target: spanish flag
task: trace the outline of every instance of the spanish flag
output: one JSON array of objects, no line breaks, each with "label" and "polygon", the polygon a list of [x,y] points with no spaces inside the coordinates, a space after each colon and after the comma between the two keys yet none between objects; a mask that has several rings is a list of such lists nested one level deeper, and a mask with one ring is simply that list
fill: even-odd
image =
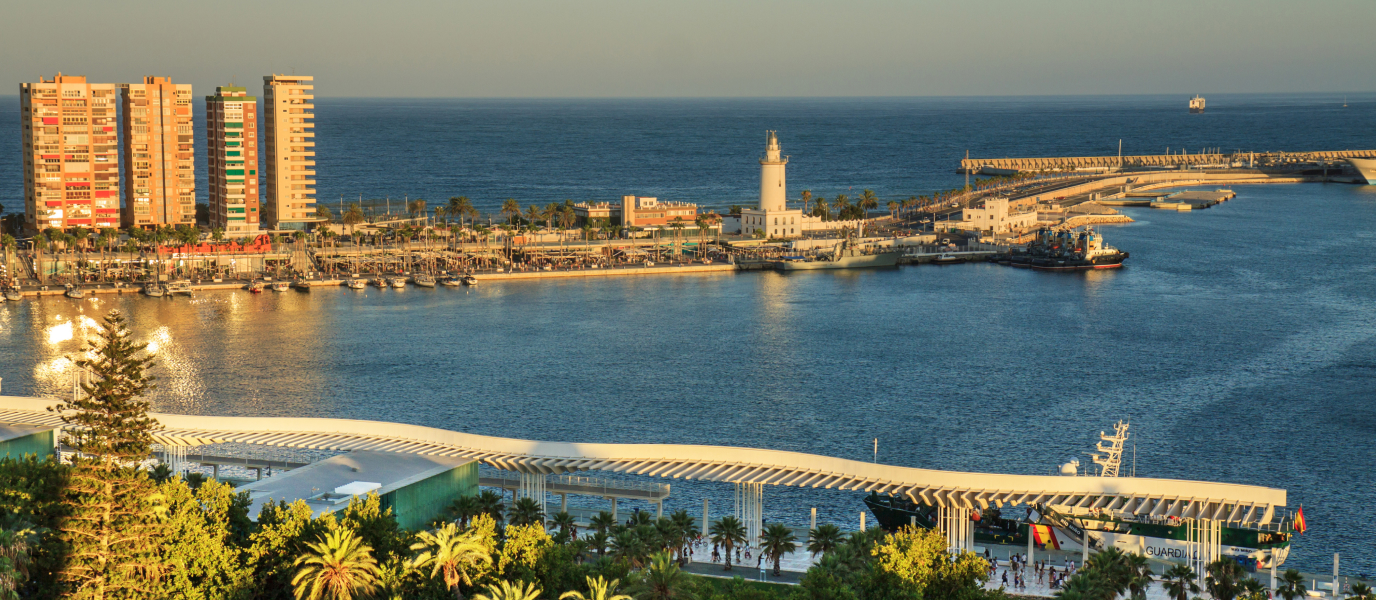
[{"label": "spanish flag", "polygon": [[1293,518],[1292,529],[1298,533],[1304,533],[1307,529],[1307,524],[1303,512],[1302,505]]},{"label": "spanish flag", "polygon": [[1059,542],[1052,528],[1045,525],[1031,525],[1029,526],[1034,539],[1035,543],[1040,544],[1049,549],[1059,550],[1060,546]]}]

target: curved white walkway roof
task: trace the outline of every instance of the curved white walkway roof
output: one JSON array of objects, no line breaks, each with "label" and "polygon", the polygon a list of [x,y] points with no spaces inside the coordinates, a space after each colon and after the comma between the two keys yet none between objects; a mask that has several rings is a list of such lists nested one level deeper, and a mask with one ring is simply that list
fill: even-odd
[{"label": "curved white walkway roof", "polygon": [[[720,446],[657,444],[592,444],[536,441],[482,436],[428,427],[386,422],[316,418],[221,417],[151,413],[165,427],[154,436],[166,445],[197,445],[228,442],[329,450],[369,450],[469,457],[501,469],[530,473],[560,473],[593,470],[680,479],[853,490],[905,496],[917,502],[936,506],[977,507],[1044,504],[1158,517],[1204,518],[1250,525],[1270,522],[1275,508],[1286,505],[1286,490],[1247,485],[1166,479],[1045,476],[955,472],[877,464],[796,452]],[[47,409],[59,402],[50,399],[0,397],[0,422],[61,426],[60,417]]]}]

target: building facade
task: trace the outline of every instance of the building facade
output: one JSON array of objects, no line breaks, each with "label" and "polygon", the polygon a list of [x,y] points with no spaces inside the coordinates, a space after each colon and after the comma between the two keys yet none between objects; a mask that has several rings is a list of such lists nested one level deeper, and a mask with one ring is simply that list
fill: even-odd
[{"label": "building facade", "polygon": [[125,206],[121,220],[122,226],[150,228],[169,225],[195,225],[194,127],[192,121],[192,86],[188,84],[175,84],[167,77],[144,77],[142,84],[121,84],[122,144],[124,159],[124,192]]},{"label": "building facade", "polygon": [[315,178],[313,76],[273,75],[264,77],[264,93],[263,97],[265,172],[267,179],[267,196],[262,219],[271,229],[302,229],[308,223],[317,221],[315,213]]},{"label": "building facade", "polygon": [[759,209],[743,209],[740,216],[741,233],[745,235],[762,235],[774,238],[796,237],[802,233],[801,225],[804,220],[802,209],[788,210],[786,202],[786,165],[789,159],[783,156],[775,131],[767,131],[766,154],[759,161],[761,168]]},{"label": "building facade", "polygon": [[1038,221],[1037,212],[1028,210],[1016,211],[1007,198],[991,198],[984,201],[982,206],[968,208],[963,211],[959,229],[970,230],[999,234],[1035,227]]},{"label": "building facade", "polygon": [[50,80],[42,78],[36,83],[20,83],[21,116],[25,194],[25,225],[28,230],[112,227],[119,227],[120,209],[116,122],[116,84],[91,84],[82,76],[59,75]]},{"label": "building facade", "polygon": [[665,226],[677,221],[688,227],[696,227],[697,205],[688,203],[674,202],[660,202],[654,197],[623,196],[620,210],[623,227],[650,227]]},{"label": "building facade", "polygon": [[259,232],[260,212],[258,172],[257,99],[247,95],[246,89],[241,87],[219,86],[214,96],[206,96],[207,151],[210,225],[224,230],[226,236],[233,238],[255,235]]}]

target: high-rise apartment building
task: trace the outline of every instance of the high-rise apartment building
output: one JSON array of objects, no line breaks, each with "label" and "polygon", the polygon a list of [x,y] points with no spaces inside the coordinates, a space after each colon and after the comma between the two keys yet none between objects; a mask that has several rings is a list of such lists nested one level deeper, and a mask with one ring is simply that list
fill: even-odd
[{"label": "high-rise apartment building", "polygon": [[195,225],[194,133],[192,121],[192,86],[188,84],[173,84],[169,77],[145,77],[142,84],[121,84],[122,142],[124,161],[124,192],[125,208],[122,214],[122,222],[125,227],[150,227],[168,225]]},{"label": "high-rise apartment building", "polygon": [[120,213],[116,124],[116,84],[89,84],[84,77],[59,74],[51,80],[41,78],[39,83],[20,83],[25,193],[25,221],[27,229],[117,227]]},{"label": "high-rise apartment building", "polygon": [[311,76],[274,75],[265,77],[263,105],[265,132],[267,195],[263,218],[272,229],[300,229],[307,223],[319,220],[315,217],[314,123],[313,80]]},{"label": "high-rise apartment building", "polygon": [[259,233],[260,212],[258,174],[257,100],[247,95],[244,87],[219,86],[215,95],[206,97],[207,150],[210,226],[223,229],[227,237],[236,238]]}]

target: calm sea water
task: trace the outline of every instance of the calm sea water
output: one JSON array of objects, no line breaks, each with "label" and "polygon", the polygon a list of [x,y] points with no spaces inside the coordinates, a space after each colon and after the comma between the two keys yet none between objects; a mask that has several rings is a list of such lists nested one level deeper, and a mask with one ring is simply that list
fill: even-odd
[{"label": "calm sea water", "polygon": [[[1376,187],[1312,184],[1239,188],[1239,199],[1195,214],[1127,209],[1138,222],[1105,230],[1109,243],[1133,252],[1127,268],[1113,273],[1047,274],[980,264],[846,273],[758,273],[492,284],[468,290],[322,291],[306,294],[203,293],[191,300],[95,297],[79,303],[60,298],[0,305],[0,373],[7,394],[61,394],[65,355],[76,350],[85,326],[111,307],[127,311],[136,332],[157,345],[158,410],[210,414],[326,416],[403,421],[493,435],[573,441],[712,443],[787,449],[869,460],[877,436],[880,461],[920,467],[1038,474],[1087,451],[1118,418],[1132,421],[1138,475],[1228,481],[1286,488],[1293,507],[1303,503],[1312,529],[1297,541],[1290,564],[1321,571],[1342,551],[1346,570],[1373,572],[1376,472],[1376,270],[1367,258],[1376,236]],[[868,187],[890,199],[960,184],[953,168],[967,146],[975,156],[1112,153],[1164,151],[1166,147],[1276,149],[1369,147],[1375,106],[1354,101],[1347,111],[1320,97],[1210,97],[1210,113],[1190,116],[1180,98],[744,101],[322,101],[318,112],[321,196],[470,197],[489,210],[507,196],[529,203],[642,194],[722,206],[752,200],[764,128],[778,129],[790,161],[790,186],[827,196]],[[824,519],[853,524],[861,507],[857,493],[767,489],[766,517],[804,525],[809,506],[818,506]],[[677,482],[670,507],[699,511],[702,496],[729,507],[729,487]],[[8,206],[22,184],[10,153],[0,153],[0,186]],[[18,139],[12,119],[0,121],[0,139]]]}]

